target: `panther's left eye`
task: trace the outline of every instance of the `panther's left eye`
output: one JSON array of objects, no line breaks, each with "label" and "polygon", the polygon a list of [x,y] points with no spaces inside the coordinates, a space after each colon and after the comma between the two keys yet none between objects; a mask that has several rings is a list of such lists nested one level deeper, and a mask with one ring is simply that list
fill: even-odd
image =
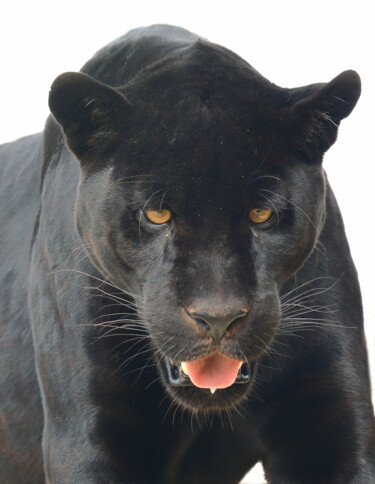
[{"label": "panther's left eye", "polygon": [[271,210],[259,208],[255,208],[249,211],[249,217],[250,221],[256,224],[259,224],[264,223],[271,219],[273,213]]},{"label": "panther's left eye", "polygon": [[167,209],[157,210],[153,210],[149,209],[151,210],[145,210],[144,214],[145,214],[146,218],[151,222],[158,225],[164,224],[170,221],[172,217],[172,213],[171,211]]}]

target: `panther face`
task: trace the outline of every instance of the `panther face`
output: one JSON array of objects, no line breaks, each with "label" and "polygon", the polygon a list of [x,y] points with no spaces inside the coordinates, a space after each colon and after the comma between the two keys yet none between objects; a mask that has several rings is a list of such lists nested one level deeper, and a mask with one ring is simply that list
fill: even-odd
[{"label": "panther face", "polygon": [[280,296],[284,285],[311,254],[324,224],[325,212],[325,178],[321,163],[323,153],[334,141],[340,120],[349,114],[360,94],[357,74],[348,71],[327,84],[291,90],[279,88],[269,83],[244,62],[220,56],[214,48],[203,45],[191,56],[154,67],[135,82],[115,90],[83,74],[62,74],[51,88],[50,103],[52,112],[64,130],[67,144],[81,164],[81,180],[77,202],[77,226],[82,239],[89,249],[91,259],[102,274],[118,287],[137,295],[133,300],[141,326],[148,332],[158,373],[171,397],[186,408],[206,410],[230,408],[245,398],[251,391],[260,359],[272,350],[278,331],[281,315]]}]

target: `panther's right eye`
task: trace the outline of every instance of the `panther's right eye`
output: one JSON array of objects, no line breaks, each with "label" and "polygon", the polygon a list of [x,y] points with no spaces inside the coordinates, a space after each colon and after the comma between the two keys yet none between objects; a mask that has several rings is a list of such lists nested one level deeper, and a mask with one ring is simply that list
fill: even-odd
[{"label": "panther's right eye", "polygon": [[145,217],[151,222],[158,225],[164,224],[170,221],[172,217],[172,213],[171,211],[167,209],[158,210],[154,210],[148,209],[150,210],[145,210],[144,213]]},{"label": "panther's right eye", "polygon": [[266,222],[271,219],[273,213],[271,210],[259,208],[255,208],[251,210],[250,209],[249,216],[250,221],[256,224],[261,224]]}]

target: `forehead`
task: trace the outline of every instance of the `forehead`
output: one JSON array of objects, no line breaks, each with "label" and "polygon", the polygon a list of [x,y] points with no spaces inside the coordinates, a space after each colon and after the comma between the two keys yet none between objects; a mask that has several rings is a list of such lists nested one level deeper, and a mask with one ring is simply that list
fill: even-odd
[{"label": "forehead", "polygon": [[117,165],[124,176],[146,175],[169,187],[184,187],[184,191],[201,193],[203,185],[207,195],[238,190],[252,184],[260,177],[279,170],[275,166],[281,165],[289,158],[288,141],[284,134],[282,114],[286,104],[286,91],[269,83],[245,63],[213,51],[208,52],[203,45],[182,60],[167,66],[159,67],[146,78],[124,88],[124,93],[133,105],[123,135],[123,144],[116,161]]},{"label": "forehead", "polygon": [[167,156],[168,152],[177,159],[183,159],[185,155],[191,158],[208,158],[207,162],[213,157],[224,159],[234,158],[239,159],[246,155],[261,158],[278,139],[282,139],[282,114],[288,104],[289,90],[276,86],[265,79],[243,60],[226,50],[204,42],[199,42],[185,52],[158,63],[141,73],[137,79],[121,89],[132,105],[124,135],[130,146],[130,152],[146,153],[144,162],[149,164],[157,162],[158,154]]},{"label": "forehead", "polygon": [[163,109],[154,109],[152,105],[136,112],[129,122],[133,128],[129,130],[125,129],[123,135],[124,142],[117,158],[119,166],[127,172],[165,173],[168,177],[178,175],[185,176],[193,172],[195,176],[215,173],[218,179],[221,174],[226,177],[250,175],[262,171],[289,158],[288,141],[283,132],[283,128],[277,117],[265,112],[259,113],[256,107],[250,107],[243,112],[242,106],[231,105],[230,109],[219,105],[209,105],[196,98],[185,106],[185,100]]},{"label": "forehead", "polygon": [[216,193],[226,195],[231,191],[248,190],[254,185],[269,183],[269,176],[282,178],[286,164],[291,165],[290,155],[283,139],[278,140],[274,129],[264,136],[254,124],[252,125],[217,106],[211,110],[206,106],[200,106],[193,114],[184,112],[175,114],[176,119],[174,123],[164,123],[162,118],[153,129],[146,130],[133,142],[127,140],[125,149],[117,159],[117,165],[122,176],[135,178],[141,175],[142,183],[139,188],[143,191],[151,188],[151,179],[157,185],[169,187],[183,187],[185,192],[189,192],[194,196],[198,196],[204,190],[206,196],[212,196]]}]

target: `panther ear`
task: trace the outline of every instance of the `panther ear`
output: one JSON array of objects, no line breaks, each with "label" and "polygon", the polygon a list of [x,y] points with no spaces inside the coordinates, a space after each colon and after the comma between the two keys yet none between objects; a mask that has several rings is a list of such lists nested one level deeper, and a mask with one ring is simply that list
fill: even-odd
[{"label": "panther ear", "polygon": [[125,97],[117,90],[93,79],[86,74],[70,72],[59,75],[51,86],[49,97],[49,107],[54,117],[63,128],[68,146],[81,162],[88,163],[93,159],[97,159],[109,150],[113,146],[120,134],[120,127],[130,106]]},{"label": "panther ear", "polygon": [[361,83],[359,75],[355,71],[349,70],[343,72],[331,81],[325,84],[319,84],[296,90],[295,95],[299,91],[304,90],[308,94],[294,103],[289,112],[289,126],[298,149],[314,152],[324,153],[336,140],[339,125],[341,120],[348,116],[355,106],[359,98],[361,91]]}]

